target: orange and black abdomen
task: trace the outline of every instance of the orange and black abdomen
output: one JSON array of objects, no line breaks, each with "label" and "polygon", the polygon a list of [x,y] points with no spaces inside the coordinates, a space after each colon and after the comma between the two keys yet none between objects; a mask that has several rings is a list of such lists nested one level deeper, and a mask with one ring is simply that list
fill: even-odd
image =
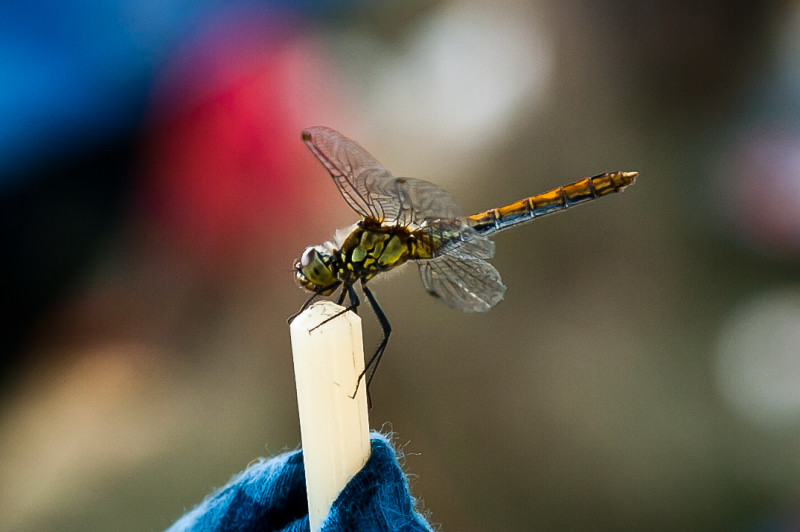
[{"label": "orange and black abdomen", "polygon": [[542,216],[559,212],[568,208],[615,192],[619,192],[635,182],[638,172],[614,172],[583,179],[572,184],[559,187],[545,193],[529,197],[508,205],[472,215],[465,219],[468,224],[480,234],[487,235],[518,224],[527,222]]}]

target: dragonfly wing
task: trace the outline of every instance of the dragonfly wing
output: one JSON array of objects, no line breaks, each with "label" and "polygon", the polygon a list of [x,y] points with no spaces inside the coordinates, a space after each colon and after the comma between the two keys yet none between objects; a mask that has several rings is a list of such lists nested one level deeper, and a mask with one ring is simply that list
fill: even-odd
[{"label": "dragonfly wing", "polygon": [[357,143],[332,129],[324,127],[313,127],[303,131],[302,138],[310,150],[327,169],[347,203],[361,216],[367,218],[371,217],[383,221],[385,217],[383,201],[373,195],[371,189],[378,190],[384,187],[394,179],[390,172],[383,167],[376,159]]},{"label": "dragonfly wing", "polygon": [[433,243],[434,251],[434,256],[448,254],[459,258],[472,259],[491,259],[494,255],[495,245],[493,241],[477,232],[458,218],[450,219],[428,220],[423,229]]},{"label": "dragonfly wing", "polygon": [[312,152],[328,170],[345,199],[354,210],[365,218],[372,217],[386,224],[397,225],[421,224],[426,218],[454,218],[462,216],[463,212],[447,192],[435,185],[424,180],[411,178],[395,178],[373,156],[357,143],[331,128],[315,127],[303,131],[303,140]]},{"label": "dragonfly wing", "polygon": [[453,220],[463,216],[463,211],[460,207],[445,190],[432,183],[421,179],[406,177],[399,177],[386,182],[371,181],[367,186],[373,196],[380,199],[386,215],[386,221],[398,225],[420,225],[426,220]]},{"label": "dragonfly wing", "polygon": [[418,262],[423,284],[426,290],[433,295],[439,298],[448,305],[466,312],[486,312],[502,300],[506,289],[501,280],[499,272],[490,264],[482,259],[473,257],[461,257],[451,254],[446,254],[432,259]]}]

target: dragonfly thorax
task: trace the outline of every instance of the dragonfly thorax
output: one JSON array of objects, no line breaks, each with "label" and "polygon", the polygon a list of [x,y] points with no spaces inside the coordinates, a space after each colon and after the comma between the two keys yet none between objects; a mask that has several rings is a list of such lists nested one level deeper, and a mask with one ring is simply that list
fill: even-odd
[{"label": "dragonfly thorax", "polygon": [[299,261],[295,262],[296,278],[302,288],[325,295],[330,295],[343,283],[349,285],[357,281],[366,282],[380,273],[393,269],[412,259],[431,258],[431,247],[426,238],[420,238],[407,228],[402,226],[384,226],[376,220],[368,219],[358,223],[345,235],[339,235],[338,245],[331,243],[307,248]]}]

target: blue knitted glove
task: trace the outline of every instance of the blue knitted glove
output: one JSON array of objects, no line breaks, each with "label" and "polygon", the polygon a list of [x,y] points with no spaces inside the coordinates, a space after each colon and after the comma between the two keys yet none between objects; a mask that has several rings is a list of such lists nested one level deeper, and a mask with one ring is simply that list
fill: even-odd
[{"label": "blue knitted glove", "polygon": [[[212,531],[249,532],[304,532],[309,530],[309,523],[302,452],[294,451],[285,453],[268,460],[260,461],[234,477],[227,485],[211,495],[172,525],[167,532],[208,532]],[[414,510],[414,500],[409,493],[408,485],[391,446],[383,434],[371,433],[372,453],[367,463],[346,486],[336,499],[322,528],[322,532],[371,531],[431,532],[431,528],[422,516]]]}]

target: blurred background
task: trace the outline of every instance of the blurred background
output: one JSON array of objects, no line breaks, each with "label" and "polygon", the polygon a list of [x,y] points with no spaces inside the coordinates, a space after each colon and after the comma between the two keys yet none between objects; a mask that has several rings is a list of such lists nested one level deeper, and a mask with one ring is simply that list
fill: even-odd
[{"label": "blurred background", "polygon": [[[72,0],[10,3],[0,20],[0,232],[2,236],[2,386],[0,393],[0,529],[11,531],[161,530],[255,459],[300,445],[287,319],[307,298],[293,281],[292,265],[306,246],[322,242],[357,219],[299,137],[304,126],[329,125],[360,142],[396,175],[424,177],[448,189],[469,213],[480,211],[605,171],[638,170],[639,182],[625,193],[498,235],[495,263],[509,288],[505,301],[486,315],[468,315],[446,308],[425,294],[414,266],[372,285],[395,330],[372,390],[371,427],[393,432],[421,509],[443,530],[800,530],[800,6],[797,2],[518,0],[496,1],[269,2]],[[367,348],[381,338],[378,323],[364,311]]]}]

